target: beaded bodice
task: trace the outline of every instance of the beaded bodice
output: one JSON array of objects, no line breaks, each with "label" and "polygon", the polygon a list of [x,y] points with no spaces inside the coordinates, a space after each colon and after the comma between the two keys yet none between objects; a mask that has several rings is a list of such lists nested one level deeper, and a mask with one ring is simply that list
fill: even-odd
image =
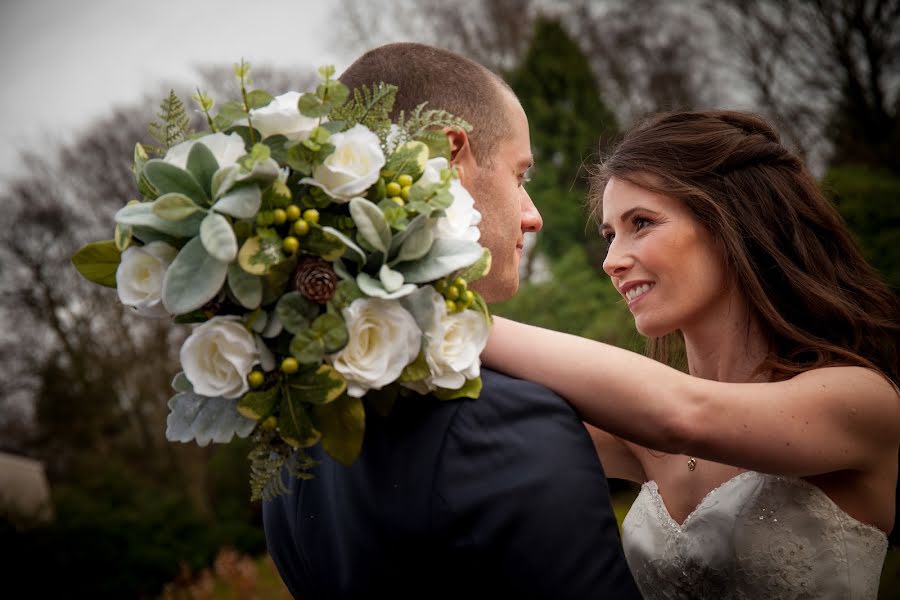
[{"label": "beaded bodice", "polygon": [[877,595],[880,574],[887,550],[887,539],[884,533],[849,516],[818,488],[801,479],[775,476],[749,471],[740,474],[711,491],[681,525],[672,520],[653,480],[644,484],[623,524],[623,543],[628,564],[645,599],[805,599],[809,598],[874,599]]}]

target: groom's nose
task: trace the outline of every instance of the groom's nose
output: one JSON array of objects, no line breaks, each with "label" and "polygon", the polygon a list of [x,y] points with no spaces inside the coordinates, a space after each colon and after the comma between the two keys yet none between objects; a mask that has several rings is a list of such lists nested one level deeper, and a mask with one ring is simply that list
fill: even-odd
[{"label": "groom's nose", "polygon": [[523,190],[523,197],[521,207],[521,230],[524,232],[537,232],[543,227],[543,222],[540,213],[527,192]]}]

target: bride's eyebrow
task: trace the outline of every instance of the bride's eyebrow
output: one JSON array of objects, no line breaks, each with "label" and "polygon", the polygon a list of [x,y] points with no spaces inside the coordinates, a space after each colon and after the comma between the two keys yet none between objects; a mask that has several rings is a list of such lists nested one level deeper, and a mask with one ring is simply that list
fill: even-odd
[{"label": "bride's eyebrow", "polygon": [[[657,215],[657,212],[646,208],[641,206],[636,206],[624,212],[620,217],[620,222],[625,222],[635,213],[641,211],[649,213],[653,215]],[[602,232],[606,230],[613,228],[608,222],[604,222],[600,224],[598,229]]]}]

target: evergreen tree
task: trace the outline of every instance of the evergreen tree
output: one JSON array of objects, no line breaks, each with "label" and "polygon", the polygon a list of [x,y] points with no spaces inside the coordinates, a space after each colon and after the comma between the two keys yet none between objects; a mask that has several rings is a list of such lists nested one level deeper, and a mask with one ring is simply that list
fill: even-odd
[{"label": "evergreen tree", "polygon": [[588,245],[593,264],[597,263],[597,235],[587,223],[586,201],[588,181],[586,167],[596,160],[600,147],[608,144],[618,133],[616,119],[602,99],[598,85],[587,58],[578,45],[558,21],[542,17],[537,20],[531,45],[520,65],[508,75],[507,80],[518,96],[529,118],[532,144],[536,165],[534,176],[528,190],[544,219],[544,230],[539,236],[538,250],[554,259],[563,256],[573,244]]}]

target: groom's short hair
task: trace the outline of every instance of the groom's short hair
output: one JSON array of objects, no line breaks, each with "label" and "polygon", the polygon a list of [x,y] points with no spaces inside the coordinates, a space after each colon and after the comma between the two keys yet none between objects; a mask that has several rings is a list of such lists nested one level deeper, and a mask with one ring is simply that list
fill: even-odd
[{"label": "groom's short hair", "polygon": [[466,121],[472,126],[468,139],[478,164],[490,164],[493,153],[510,130],[503,99],[504,89],[512,93],[508,85],[498,76],[479,63],[450,51],[418,43],[391,43],[369,50],[350,65],[339,78],[350,89],[382,82],[398,86],[392,117],[396,117],[403,110],[407,116],[419,105],[427,101],[426,109],[442,109]]}]

